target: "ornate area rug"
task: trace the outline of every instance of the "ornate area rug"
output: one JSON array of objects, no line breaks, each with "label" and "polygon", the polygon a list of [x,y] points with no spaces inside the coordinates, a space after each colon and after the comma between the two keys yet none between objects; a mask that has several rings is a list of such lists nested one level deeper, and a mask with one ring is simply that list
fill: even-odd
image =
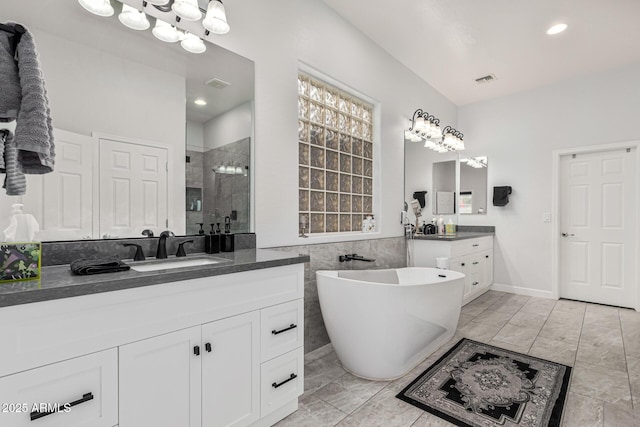
[{"label": "ornate area rug", "polygon": [[463,338],[449,351],[404,389],[396,397],[459,426],[480,427],[504,426],[533,427],[560,426],[561,419],[572,368],[564,365]]}]

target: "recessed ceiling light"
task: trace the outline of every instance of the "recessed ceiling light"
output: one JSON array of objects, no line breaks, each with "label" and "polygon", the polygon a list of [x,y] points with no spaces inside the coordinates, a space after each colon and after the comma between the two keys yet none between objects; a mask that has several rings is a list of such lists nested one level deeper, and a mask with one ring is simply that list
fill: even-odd
[{"label": "recessed ceiling light", "polygon": [[207,105],[207,102],[203,99],[199,98],[195,100],[194,101],[194,102],[196,105],[203,106]]},{"label": "recessed ceiling light", "polygon": [[550,27],[547,31],[546,34],[550,35],[554,35],[562,32],[566,30],[568,26],[568,25],[564,23],[560,23]]}]

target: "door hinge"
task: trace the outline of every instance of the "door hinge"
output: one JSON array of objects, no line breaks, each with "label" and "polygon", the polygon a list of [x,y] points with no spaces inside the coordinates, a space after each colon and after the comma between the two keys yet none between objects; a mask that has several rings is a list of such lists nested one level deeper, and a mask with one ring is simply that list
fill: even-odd
[{"label": "door hinge", "polygon": [[168,219],[166,219],[165,222],[165,227],[168,227]]}]

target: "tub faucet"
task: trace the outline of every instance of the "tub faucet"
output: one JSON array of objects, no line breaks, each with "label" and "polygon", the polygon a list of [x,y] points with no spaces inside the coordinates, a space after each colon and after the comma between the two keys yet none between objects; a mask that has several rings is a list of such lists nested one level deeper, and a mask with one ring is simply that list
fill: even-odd
[{"label": "tub faucet", "polygon": [[156,259],[167,259],[166,240],[169,237],[175,237],[174,233],[168,230],[166,230],[161,233],[159,237],[158,245],[156,253]]},{"label": "tub faucet", "polygon": [[373,259],[365,258],[356,254],[344,254],[346,255],[341,255],[339,256],[339,260],[340,262],[344,262],[354,260],[362,261],[367,262],[375,262],[375,259]]}]

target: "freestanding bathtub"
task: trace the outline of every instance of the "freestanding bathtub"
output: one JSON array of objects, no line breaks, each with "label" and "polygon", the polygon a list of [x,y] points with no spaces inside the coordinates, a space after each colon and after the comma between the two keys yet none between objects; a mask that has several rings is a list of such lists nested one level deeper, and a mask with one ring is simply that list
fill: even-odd
[{"label": "freestanding bathtub", "polygon": [[432,268],[409,268],[374,270],[316,271],[319,300],[325,325],[334,348],[344,368],[356,376],[373,380],[386,380],[398,378],[408,372],[454,335],[461,310],[464,282],[464,273]]}]

